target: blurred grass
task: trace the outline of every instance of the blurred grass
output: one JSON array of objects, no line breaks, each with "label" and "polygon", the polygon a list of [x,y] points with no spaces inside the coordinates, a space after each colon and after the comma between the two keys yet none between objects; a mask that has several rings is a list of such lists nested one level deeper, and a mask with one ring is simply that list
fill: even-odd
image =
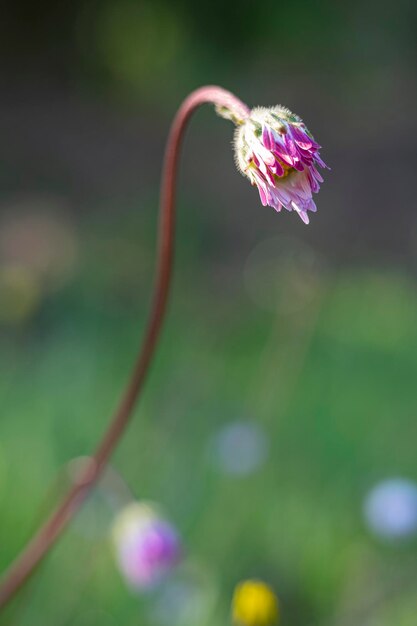
[{"label": "blurred grass", "polygon": [[[180,246],[173,297],[159,350],[135,418],[112,462],[137,497],[161,502],[182,533],[188,559],[204,572],[216,599],[207,624],[228,624],[228,606],[234,584],[244,577],[260,576],[271,582],[282,599],[282,626],[357,623],[355,610],[362,614],[360,624],[414,626],[417,607],[412,568],[398,591],[398,581],[415,561],[417,545],[393,546],[379,544],[366,532],[361,515],[362,498],[375,481],[395,474],[417,479],[416,459],[415,384],[417,369],[417,289],[413,279],[392,268],[319,269],[315,278],[315,294],[293,312],[262,310],[244,288],[245,257],[230,264],[225,256],[205,249],[201,230],[187,236],[195,244]],[[153,262],[153,220],[148,224],[128,213],[116,219],[97,215],[79,222],[79,268],[69,283],[45,297],[37,313],[23,325],[2,328],[0,364],[1,421],[0,426],[0,566],[4,570],[65,485],[64,466],[70,459],[90,453],[115,406],[139,343],[147,309]],[[136,598],[125,588],[114,565],[106,533],[86,531],[86,521],[98,503],[95,497],[0,623],[25,625],[152,624],[152,597]],[[209,446],[214,434],[227,422],[248,417],[264,427],[270,442],[270,457],[256,473],[243,478],[224,475],[210,463]],[[383,597],[368,617],[366,607],[381,593]],[[181,242],[190,224],[180,228]]]},{"label": "blurred grass", "polygon": [[[308,242],[312,230],[292,229],[291,216],[273,217],[273,232],[296,232],[299,240],[276,239],[271,248],[287,245],[285,256],[261,257],[272,244],[251,250],[242,232],[255,232],[254,223],[231,206],[229,217],[211,209],[202,180],[209,176],[232,205],[229,177],[216,144],[207,145],[213,123],[207,113],[208,134],[197,136],[191,154],[212,153],[211,165],[188,170],[199,210],[190,203],[181,211],[177,271],[168,318],[159,350],[134,420],[112,463],[137,497],[159,501],[183,534],[189,575],[201,580],[208,598],[206,615],[189,626],[226,625],[234,583],[247,576],[262,576],[274,586],[281,600],[283,626],[416,626],[416,542],[386,546],[369,535],[362,520],[362,500],[375,481],[399,474],[417,480],[416,442],[417,304],[415,279],[392,265],[392,257],[415,265],[414,238],[415,30],[417,4],[408,0],[358,3],[264,1],[260,11],[250,2],[197,4],[189,0],[118,0],[35,3],[27,1],[4,3],[0,42],[3,87],[2,98],[1,208],[18,217],[27,207],[36,212],[36,194],[47,192],[46,205],[54,213],[62,195],[84,215],[75,226],[78,255],[72,275],[65,256],[61,281],[58,252],[67,240],[53,234],[51,277],[34,274],[35,261],[24,270],[0,266],[0,571],[10,562],[67,485],[66,463],[91,452],[117,401],[138,348],[145,321],[152,277],[155,218],[154,207],[120,207],[120,199],[140,191],[150,195],[168,116],[187,91],[203,83],[221,83],[255,103],[282,100],[314,122],[334,171],[321,196],[328,208],[317,242],[342,264],[349,258],[386,258],[388,266],[330,268],[320,259],[310,268]],[[116,624],[161,626],[153,612],[159,594],[135,597],[127,590],[116,569],[106,531],[112,517],[102,489],[89,503],[29,585],[0,619],[6,626],[112,626]],[[235,420],[252,420],[266,430],[270,455],[258,472],[238,479],[213,466],[209,447],[221,427]],[[89,203],[114,205],[94,215]],[[8,245],[1,213],[0,247]],[[114,102],[133,116],[122,122]],[[307,262],[292,264],[293,249]],[[138,121],[138,109],[153,112]]]}]

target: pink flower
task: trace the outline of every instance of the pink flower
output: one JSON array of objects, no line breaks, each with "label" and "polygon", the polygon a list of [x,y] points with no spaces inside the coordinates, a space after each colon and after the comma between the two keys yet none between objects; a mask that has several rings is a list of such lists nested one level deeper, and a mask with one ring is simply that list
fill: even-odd
[{"label": "pink flower", "polygon": [[235,135],[235,150],[237,166],[244,175],[248,177],[252,184],[257,186],[262,204],[271,206],[279,212],[283,207],[289,211],[295,210],[305,223],[309,223],[308,211],[316,212],[317,208],[312,195],[318,192],[323,179],[317,168],[328,168],[319,155],[320,146],[314,139],[300,118],[281,106],[270,108],[257,107],[251,111],[249,116],[237,127]]},{"label": "pink flower", "polygon": [[127,582],[133,589],[142,590],[155,586],[166,576],[179,561],[181,554],[180,540],[177,531],[168,521],[161,517],[153,505],[133,502],[126,507],[119,514],[113,530],[113,536],[116,552],[117,561],[121,572]]}]

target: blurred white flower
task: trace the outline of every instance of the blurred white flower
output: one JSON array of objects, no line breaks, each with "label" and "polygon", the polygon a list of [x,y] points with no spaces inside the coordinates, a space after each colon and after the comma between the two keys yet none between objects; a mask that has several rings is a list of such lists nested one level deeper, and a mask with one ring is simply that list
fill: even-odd
[{"label": "blurred white flower", "polygon": [[237,421],[228,424],[221,429],[215,436],[212,446],[212,459],[215,465],[225,473],[240,476],[245,476],[257,470],[265,461],[268,455],[268,443],[266,435],[259,425],[251,422],[243,421]]},{"label": "blurred white flower", "polygon": [[392,478],[379,483],[367,494],[364,504],[364,513],[366,521],[371,531],[382,538],[395,540],[409,537],[417,532],[417,484],[410,480],[399,478]]},{"label": "blurred white flower", "polygon": [[202,626],[210,622],[210,618],[217,599],[217,590],[213,582],[206,572],[199,567],[188,565],[163,584],[156,595],[152,615],[154,622],[163,626],[194,626],[198,624]]}]

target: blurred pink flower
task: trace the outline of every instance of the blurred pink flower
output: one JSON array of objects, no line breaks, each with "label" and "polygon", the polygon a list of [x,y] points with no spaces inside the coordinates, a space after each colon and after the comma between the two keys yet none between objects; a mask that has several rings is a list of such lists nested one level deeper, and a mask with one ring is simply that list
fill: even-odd
[{"label": "blurred pink flower", "polygon": [[169,522],[162,518],[152,505],[134,502],[125,507],[118,516],[113,530],[113,534],[118,564],[123,576],[131,587],[138,590],[150,588],[162,580],[179,561],[181,553],[180,539],[176,530]]},{"label": "blurred pink flower", "polygon": [[249,117],[237,127],[235,135],[235,150],[237,166],[244,175],[248,177],[252,184],[258,187],[261,201],[264,206],[269,205],[279,212],[283,207],[290,211],[295,210],[305,223],[309,223],[308,211],[314,212],[317,210],[312,195],[318,192],[323,178],[316,167],[328,168],[319,155],[320,146],[313,138],[301,119],[282,106],[270,108],[259,107],[252,110]]}]

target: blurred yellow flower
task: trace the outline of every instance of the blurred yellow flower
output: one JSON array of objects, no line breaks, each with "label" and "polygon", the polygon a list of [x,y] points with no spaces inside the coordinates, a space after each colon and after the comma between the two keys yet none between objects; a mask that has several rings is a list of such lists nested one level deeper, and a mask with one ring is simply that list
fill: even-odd
[{"label": "blurred yellow flower", "polygon": [[278,604],[278,600],[271,587],[261,581],[253,580],[247,580],[237,585],[235,589],[232,604],[232,615],[233,621],[236,626],[272,626],[277,624],[279,615]]}]

